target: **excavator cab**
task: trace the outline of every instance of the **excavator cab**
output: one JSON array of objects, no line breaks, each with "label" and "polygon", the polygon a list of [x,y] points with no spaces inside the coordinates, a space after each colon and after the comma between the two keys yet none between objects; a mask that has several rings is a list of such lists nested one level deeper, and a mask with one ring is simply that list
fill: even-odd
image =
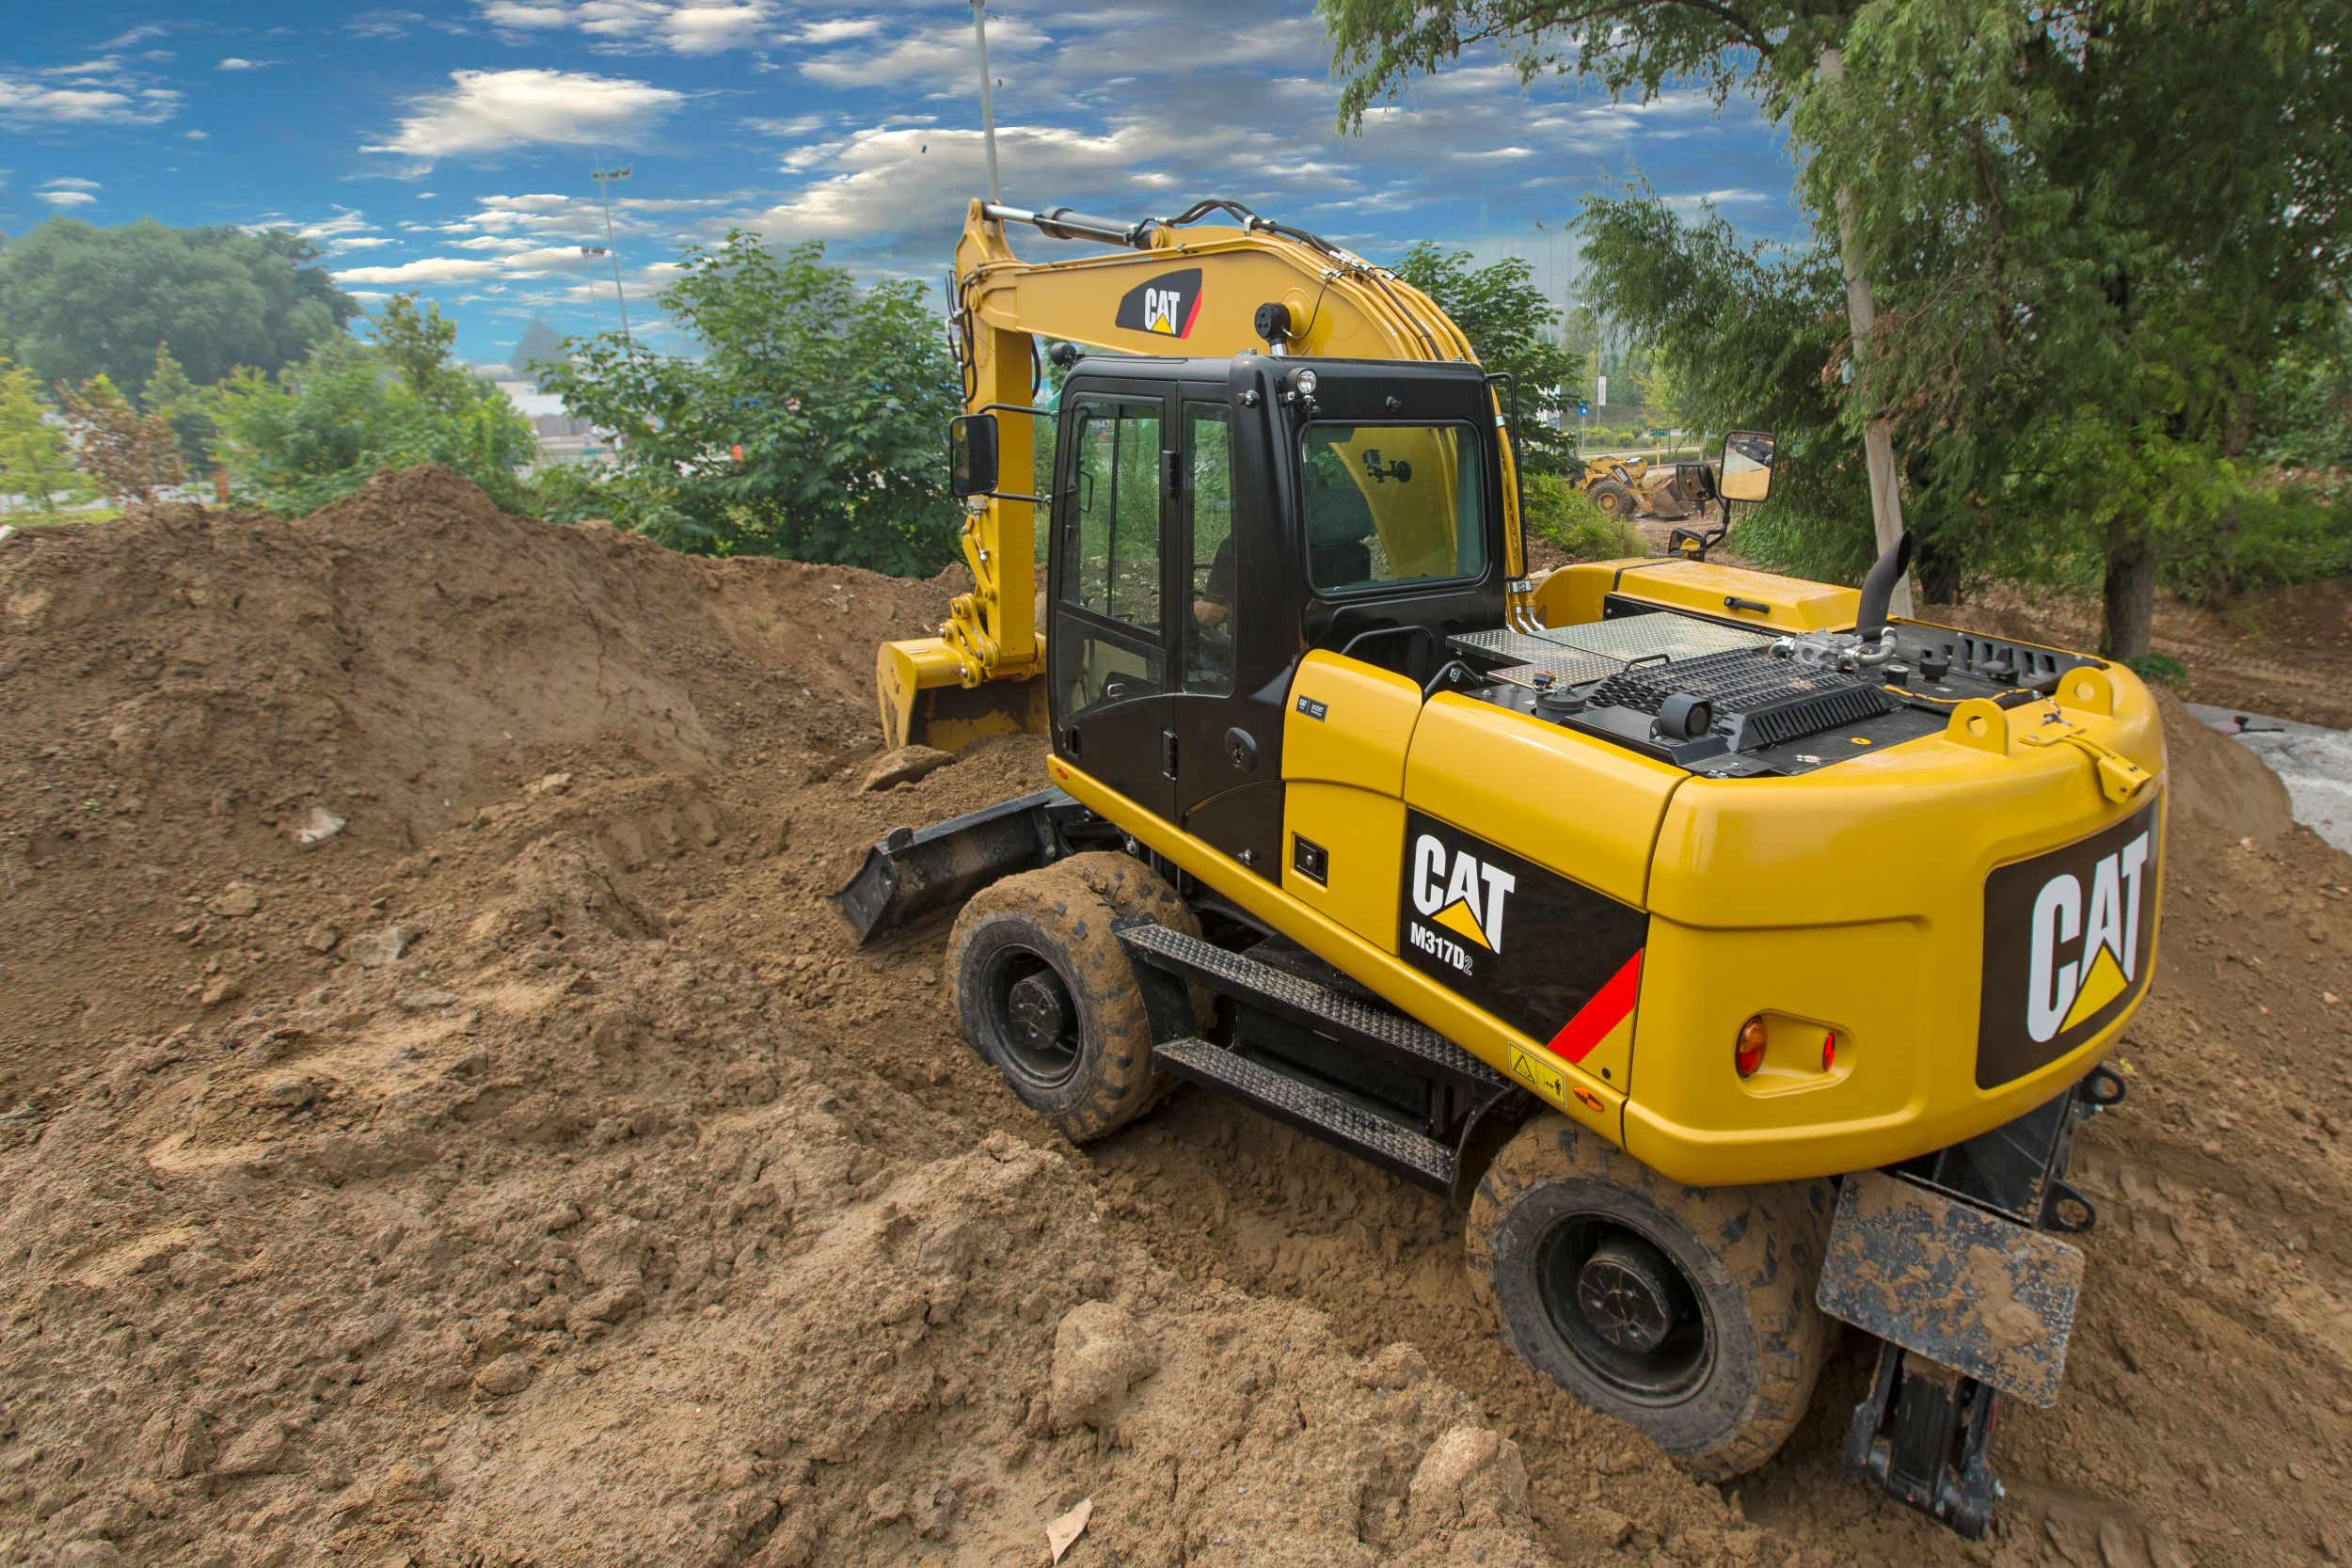
[{"label": "excavator cab", "polygon": [[1074,366],[1059,397],[1046,542],[1048,703],[1054,752],[1271,879],[1279,879],[1283,822],[1281,750],[1289,693],[1299,660],[1314,648],[1339,650],[1428,684],[1452,668],[1446,638],[1502,620],[1506,583],[1502,463],[1487,380],[1473,365],[1283,359],[1248,352],[1226,360],[1088,356]]}]

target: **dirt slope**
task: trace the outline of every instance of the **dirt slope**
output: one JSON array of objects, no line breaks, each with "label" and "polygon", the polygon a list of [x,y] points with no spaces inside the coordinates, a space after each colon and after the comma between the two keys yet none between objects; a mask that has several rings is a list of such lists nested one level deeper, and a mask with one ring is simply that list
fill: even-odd
[{"label": "dirt slope", "polygon": [[[2289,823],[2276,782],[2234,746],[2178,724],[2163,972],[2123,1053],[2134,1097],[2090,1131],[2080,1175],[2103,1212],[2064,1402],[2010,1415],[1994,1452],[2011,1494],[1991,1542],[1969,1548],[1836,1477],[1843,1420],[1868,1366],[1851,1344],[1834,1363],[1814,1419],[1769,1469],[1727,1493],[1689,1482],[1635,1437],[1540,1386],[1489,1334],[1460,1278],[1458,1220],[1435,1200],[1196,1093],[1082,1155],[1056,1144],[971,1058],[939,1003],[936,928],[858,952],[820,900],[876,836],[1032,786],[1037,744],[997,741],[904,788],[869,794],[871,643],[935,622],[948,590],[839,570],[680,559],[611,531],[531,524],[433,470],[398,476],[301,523],[181,510],[103,531],[43,531],[0,550],[0,1561],[39,1564],[1042,1562],[1045,1522],[1091,1497],[1077,1568],[1168,1563],[2299,1563],[2351,1551],[2352,1382],[2344,1015],[2352,865]],[[349,823],[315,848],[293,841],[315,805]]]}]

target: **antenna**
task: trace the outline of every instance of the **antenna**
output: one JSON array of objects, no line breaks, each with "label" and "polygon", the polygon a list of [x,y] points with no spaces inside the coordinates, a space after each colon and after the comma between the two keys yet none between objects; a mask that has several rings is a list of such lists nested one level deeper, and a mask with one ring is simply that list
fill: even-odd
[{"label": "antenna", "polygon": [[989,201],[993,205],[1001,200],[993,112],[992,85],[988,61],[985,19],[985,0],[972,0],[980,77],[980,99],[982,111]]}]

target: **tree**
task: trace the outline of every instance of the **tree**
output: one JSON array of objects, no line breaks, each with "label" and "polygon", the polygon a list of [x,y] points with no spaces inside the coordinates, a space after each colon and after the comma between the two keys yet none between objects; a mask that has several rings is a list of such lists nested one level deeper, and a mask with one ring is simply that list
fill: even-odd
[{"label": "tree", "polygon": [[87,483],[74,467],[73,456],[62,432],[47,420],[38,396],[37,384],[30,373],[0,357],[0,495],[46,514],[56,512],[58,499],[79,499],[89,493]]},{"label": "tree", "polygon": [[211,465],[210,444],[217,433],[203,392],[193,385],[165,341],[157,343],[154,364],[140,396],[140,405],[145,411],[162,416],[171,425],[184,459],[191,468],[199,471]]},{"label": "tree", "polygon": [[530,499],[518,472],[537,456],[532,427],[488,378],[449,364],[437,312],[418,313],[405,296],[393,302],[373,325],[383,347],[365,345],[342,333],[328,339],[301,362],[271,377],[252,369],[238,372],[218,388],[213,406],[220,430],[219,450],[235,482],[272,510],[305,513],[355,491],[380,469],[439,463],[476,483],[502,506],[519,510]]},{"label": "tree", "polygon": [[754,234],[735,230],[714,251],[691,246],[681,257],[683,275],[659,296],[668,319],[700,341],[700,358],[663,358],[610,335],[594,340],[565,362],[543,365],[543,387],[562,396],[569,412],[620,436],[618,480],[579,505],[605,508],[630,526],[677,548],[836,562],[903,575],[930,575],[955,557],[960,530],[941,455],[946,421],[960,410],[957,374],[915,284],[887,281],[862,291],[811,242],[775,254]]},{"label": "tree", "polygon": [[370,324],[369,331],[402,379],[416,394],[438,400],[457,391],[449,377],[462,383],[466,374],[449,363],[457,330],[456,324],[441,317],[437,304],[427,303],[420,310],[415,292],[395,294]]},{"label": "tree", "polygon": [[1578,360],[1560,341],[1558,310],[1533,280],[1530,261],[1512,256],[1482,268],[1474,266],[1471,253],[1425,242],[1417,243],[1391,268],[1398,276],[1431,296],[1463,331],[1486,370],[1510,372],[1517,381],[1521,411],[1520,461],[1530,474],[1562,474],[1570,467],[1573,436],[1535,417],[1546,407],[1572,406],[1582,388]]},{"label": "tree", "polygon": [[99,490],[120,505],[153,502],[158,490],[183,483],[186,476],[176,436],[168,420],[160,414],[141,414],[104,375],[87,380],[78,390],[60,385],[56,392],[72,433],[77,465],[95,481]]},{"label": "tree", "polygon": [[135,400],[143,392],[158,341],[169,341],[195,384],[211,385],[240,365],[275,372],[357,316],[358,305],[312,264],[320,253],[307,241],[282,230],[256,233],[228,227],[173,230],[151,219],[103,230],[79,219],[52,217],[0,250],[0,341],[44,383],[78,383],[102,373]]},{"label": "tree", "polygon": [[1979,557],[2089,573],[2106,596],[2108,650],[2127,658],[2146,650],[2158,563],[2185,550],[2228,550],[2261,369],[2345,283],[2352,21],[2347,0],[2303,8],[2171,7],[2150,0],[2091,0],[2058,8],[2010,0],[1918,0],[1900,6],[1481,0],[1323,0],[1353,115],[1478,40],[1497,40],[1528,77],[1559,71],[1597,78],[1613,93],[1653,97],[1669,79],[1754,93],[1796,143],[1801,195],[1820,234],[1837,233],[1881,297],[1872,338],[1832,352],[1840,421],[1851,434],[1878,416],[1894,420],[1908,489],[1927,488],[1947,543],[1974,539]]}]

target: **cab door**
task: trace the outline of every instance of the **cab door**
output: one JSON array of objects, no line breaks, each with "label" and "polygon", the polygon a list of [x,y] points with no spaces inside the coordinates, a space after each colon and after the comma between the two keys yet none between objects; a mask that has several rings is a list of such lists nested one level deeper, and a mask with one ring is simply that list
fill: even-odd
[{"label": "cab door", "polygon": [[1049,582],[1054,603],[1048,646],[1055,750],[1082,770],[1165,819],[1175,816],[1177,746],[1168,720],[1178,657],[1176,615],[1186,612],[1177,563],[1181,512],[1171,498],[1170,400],[1167,384],[1089,377],[1064,391],[1057,452]]}]

